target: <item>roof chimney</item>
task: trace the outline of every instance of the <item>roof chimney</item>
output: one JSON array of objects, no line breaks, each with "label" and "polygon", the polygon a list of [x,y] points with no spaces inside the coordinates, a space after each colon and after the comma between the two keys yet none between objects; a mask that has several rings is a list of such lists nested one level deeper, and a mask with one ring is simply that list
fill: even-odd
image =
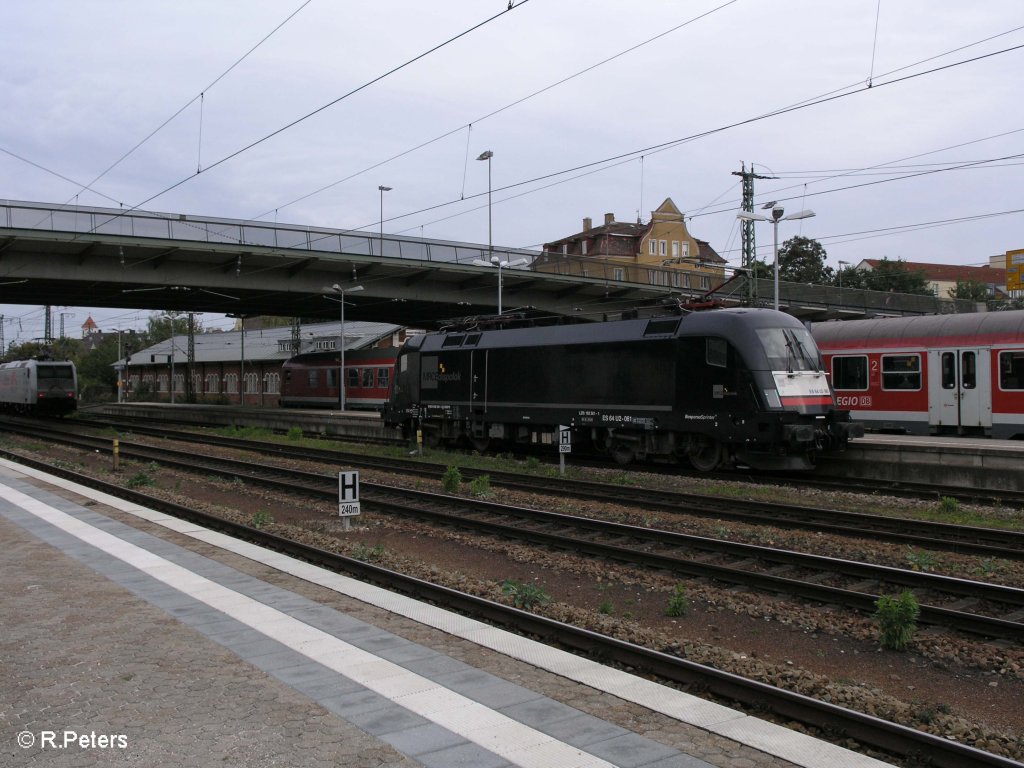
[{"label": "roof chimney", "polygon": [[585,217],[583,220],[583,231],[587,231],[592,229],[592,219],[589,217]]},{"label": "roof chimney", "polygon": [[614,223],[614,213],[605,213],[604,218],[604,222],[606,226]]}]

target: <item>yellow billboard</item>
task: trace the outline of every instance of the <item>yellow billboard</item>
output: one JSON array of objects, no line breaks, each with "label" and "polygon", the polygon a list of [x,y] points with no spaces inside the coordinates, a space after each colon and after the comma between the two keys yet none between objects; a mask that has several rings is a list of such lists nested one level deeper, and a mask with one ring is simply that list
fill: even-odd
[{"label": "yellow billboard", "polygon": [[1007,251],[1006,256],[1006,283],[1007,291],[1019,291],[1024,290],[1024,249],[1018,250]]}]

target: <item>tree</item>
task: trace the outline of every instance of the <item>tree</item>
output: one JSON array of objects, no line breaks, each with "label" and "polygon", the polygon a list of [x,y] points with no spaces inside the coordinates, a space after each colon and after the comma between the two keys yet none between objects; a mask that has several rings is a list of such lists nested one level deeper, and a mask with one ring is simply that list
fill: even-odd
[{"label": "tree", "polygon": [[985,284],[972,280],[958,280],[956,286],[948,291],[948,295],[954,299],[962,299],[977,302],[986,302],[990,297],[988,288]]},{"label": "tree", "polygon": [[779,278],[784,281],[819,284],[826,284],[832,282],[833,270],[825,266],[826,252],[823,246],[816,240],[802,236],[796,236],[785,241],[779,251]]},{"label": "tree", "polygon": [[[873,269],[861,271],[859,275],[862,285],[855,286],[877,291],[891,291],[901,293],[923,295],[933,295],[924,272],[920,270],[911,271],[903,260],[897,260],[893,261],[884,256]],[[844,286],[846,286],[846,273],[844,273]]]},{"label": "tree", "polygon": [[[167,311],[161,314],[151,314],[148,319],[143,346],[151,346],[174,336],[188,333],[188,313],[177,311]],[[194,318],[194,333],[202,333],[201,319]]]},{"label": "tree", "polygon": [[106,338],[91,351],[83,355],[76,363],[80,395],[84,401],[94,401],[115,396],[117,377],[113,364],[118,360],[118,340],[116,334]]}]

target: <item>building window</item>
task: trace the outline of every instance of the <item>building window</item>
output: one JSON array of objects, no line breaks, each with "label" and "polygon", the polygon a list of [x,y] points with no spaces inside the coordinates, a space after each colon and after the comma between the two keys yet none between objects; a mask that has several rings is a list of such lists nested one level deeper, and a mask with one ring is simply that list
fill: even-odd
[{"label": "building window", "polygon": [[581,251],[581,255],[587,255],[588,245],[588,241],[584,239],[580,241]]},{"label": "building window", "polygon": [[868,360],[866,356],[844,356],[840,357],[833,357],[831,361],[833,387],[837,390],[849,390],[866,391],[868,387]]},{"label": "building window", "polygon": [[588,277],[589,275],[589,271],[587,267],[585,266],[581,266],[581,268],[580,273],[582,277]]},{"label": "building window", "polygon": [[690,254],[689,241],[682,241],[682,258],[689,258]]},{"label": "building window", "polygon": [[184,393],[185,389],[185,378],[184,374],[180,373],[176,373],[173,379],[174,389],[175,393]]},{"label": "building window", "polygon": [[671,254],[672,258],[678,258],[680,255],[680,245],[679,241],[672,241],[671,246]]},{"label": "building window", "polygon": [[168,374],[162,373],[158,374],[157,381],[158,386],[157,388],[159,392],[168,392]]},{"label": "building window", "polygon": [[224,379],[225,385],[225,393],[230,394],[238,394],[238,374],[230,373],[225,375]]},{"label": "building window", "polygon": [[613,279],[619,281],[624,281],[624,270],[621,268],[613,268]]},{"label": "building window", "polygon": [[649,241],[649,255],[653,256],[657,255],[657,241],[652,238]]},{"label": "building window", "polygon": [[220,391],[220,380],[218,374],[211,373],[206,375],[206,392],[210,394],[218,394]]},{"label": "building window", "polygon": [[271,373],[269,372],[264,375],[264,390],[266,394],[280,394],[280,374],[275,372]]},{"label": "building window", "polygon": [[246,394],[259,394],[259,374],[251,372],[245,374],[245,379],[244,381]]},{"label": "building window", "polygon": [[652,285],[658,285],[658,270],[649,270],[648,273],[649,283]]},{"label": "building window", "polygon": [[700,285],[701,289],[705,289],[705,290],[710,288],[710,277],[707,275],[702,275],[700,279]]},{"label": "building window", "polygon": [[916,354],[909,355],[882,355],[882,390],[919,390],[921,386],[921,377],[920,356]]},{"label": "building window", "polygon": [[667,256],[667,240],[659,240],[659,254],[664,257]]}]

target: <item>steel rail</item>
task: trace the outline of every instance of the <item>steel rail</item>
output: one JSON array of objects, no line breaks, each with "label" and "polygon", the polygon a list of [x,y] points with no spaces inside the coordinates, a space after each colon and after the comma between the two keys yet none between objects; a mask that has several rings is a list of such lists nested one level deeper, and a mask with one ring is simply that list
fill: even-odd
[{"label": "steel rail", "polygon": [[5,451],[0,451],[15,461],[247,541],[302,560],[452,610],[587,656],[629,667],[685,689],[704,692],[757,711],[766,711],[814,728],[841,741],[851,739],[872,748],[906,758],[925,759],[937,768],[1022,768],[1022,763],[961,743],[757,681],[521,610],[295,541],[92,478]]},{"label": "steel rail", "polygon": [[[449,507],[456,504],[502,517],[517,517],[674,547],[682,546],[708,552],[811,569],[818,573],[840,574],[849,578],[868,579],[874,582],[967,597],[1019,607],[1024,604],[1024,590],[1004,586],[796,552],[603,521],[426,492],[362,482],[362,502],[386,507],[391,511],[453,525],[468,526],[487,533],[698,577],[702,577],[821,602],[839,604],[861,612],[874,612],[878,594],[819,584],[810,580],[792,579],[739,567],[718,565],[560,534],[526,529],[519,525],[483,521],[423,508],[425,501]],[[152,446],[130,444],[122,447],[122,454],[192,471],[224,472],[287,492],[311,492],[322,498],[337,499],[336,477],[212,456],[196,457],[193,453]],[[920,604],[920,622],[985,636],[1024,640],[1024,624],[1009,619],[980,615],[924,603]],[[102,444],[94,437],[65,435],[61,438],[91,450]],[[379,498],[379,494],[413,500],[400,504]]]},{"label": "steel rail", "polygon": [[[874,538],[955,553],[1007,559],[1024,559],[1024,532],[1008,529],[990,528],[765,502],[749,501],[741,508],[720,497],[710,495],[628,487],[591,481],[517,474],[508,472],[465,469],[461,471],[466,480],[487,473],[492,484],[525,491],[605,502],[615,502],[671,512],[733,520],[861,538],[870,535]],[[355,454],[277,446],[272,443],[189,433],[150,427],[134,429],[140,433],[264,453],[271,452],[286,458],[345,463],[354,466],[433,477],[441,470],[439,465],[425,465],[419,461],[367,457]]]}]

